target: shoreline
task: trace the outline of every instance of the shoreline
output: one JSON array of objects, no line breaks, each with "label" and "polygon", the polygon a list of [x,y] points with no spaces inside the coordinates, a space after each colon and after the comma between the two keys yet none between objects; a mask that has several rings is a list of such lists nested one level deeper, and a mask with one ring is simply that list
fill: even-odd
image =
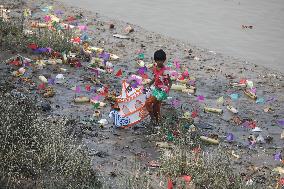
[{"label": "shoreline", "polygon": [[168,35],[161,34],[157,32],[145,29],[142,27],[133,23],[124,20],[116,19],[110,17],[94,11],[88,10],[84,8],[71,6],[66,3],[59,0],[54,0],[54,2],[64,6],[74,8],[78,10],[85,11],[95,15],[98,15],[103,21],[108,22],[113,22],[123,24],[130,25],[143,31],[161,36],[161,38],[168,39],[171,41],[175,41],[177,43],[181,44],[185,44],[197,50],[197,51],[209,53],[217,54],[222,57],[226,58],[230,58],[240,63],[247,64],[251,64],[255,67],[259,67],[264,70],[269,69],[270,72],[274,72],[281,75],[284,75],[284,70],[282,71],[277,70],[276,68],[274,69],[269,68],[269,66],[258,65],[252,61],[246,60],[246,58],[242,57],[236,57],[233,55],[226,55],[221,52],[217,51],[215,51],[206,47],[202,47],[197,44],[193,44],[188,40],[184,40],[175,38]]},{"label": "shoreline", "polygon": [[[207,49],[202,49],[179,40],[146,30],[140,27],[119,20],[111,19],[91,11],[85,11],[81,8],[71,7],[58,1],[40,1],[32,5],[33,1],[28,1],[29,6],[38,6],[43,7],[53,4],[56,8],[61,9],[68,15],[74,15],[81,12],[86,20],[82,23],[90,23],[90,28],[94,26],[89,36],[94,38],[94,45],[105,49],[109,52],[119,55],[120,60],[113,62],[116,71],[121,68],[126,73],[136,73],[137,65],[135,61],[136,51],[143,49],[145,56],[145,62],[150,62],[153,52],[162,47],[167,53],[168,58],[180,60],[181,64],[190,68],[190,77],[196,81],[197,92],[192,95],[171,90],[170,96],[181,104],[188,104],[188,111],[197,110],[199,116],[195,119],[195,123],[206,123],[212,126],[212,130],[202,130],[203,134],[217,133],[221,140],[220,147],[230,151],[234,151],[241,156],[241,160],[231,160],[242,170],[248,165],[274,167],[280,164],[273,160],[273,154],[281,150],[273,150],[269,148],[278,147],[284,151],[283,142],[279,137],[284,128],[276,123],[284,114],[284,77],[283,73],[275,71],[229,56],[225,56],[220,53],[211,52]],[[84,135],[83,141],[92,153],[100,153],[99,157],[93,157],[93,168],[103,171],[103,175],[108,175],[113,172],[120,177],[115,179],[110,176],[106,176],[109,181],[123,179],[131,169],[127,163],[129,158],[133,164],[137,154],[147,154],[142,159],[143,168],[150,161],[158,158],[158,149],[151,141],[147,141],[143,132],[131,129],[125,130],[113,130],[110,124],[104,129],[100,129],[91,124],[91,136]],[[85,127],[84,123],[93,113],[92,107],[81,105],[71,103],[74,93],[69,89],[77,83],[83,84],[89,82],[84,76],[91,73],[84,70],[78,70],[65,66],[72,74],[65,76],[69,83],[65,86],[55,86],[57,93],[53,98],[47,100],[52,106],[52,114],[61,116],[65,115],[73,117],[81,121],[81,127]],[[231,120],[233,116],[227,111],[225,106],[216,105],[216,100],[222,96],[240,111],[238,115],[241,119],[250,118],[257,121],[257,125],[262,129],[261,135],[274,137],[272,143],[257,144],[253,149],[247,147],[247,138],[252,130],[235,124]],[[246,97],[241,90],[229,86],[229,82],[237,82],[244,78],[253,81],[257,89],[257,95],[266,101],[261,105]],[[111,36],[116,33],[122,34],[127,24],[134,28],[129,40],[117,39]],[[204,106],[220,107],[225,111],[223,115],[208,114],[202,112]],[[104,79],[111,84],[111,88],[120,90],[119,78],[112,76]],[[234,143],[227,143],[225,140],[227,133],[234,133],[236,138]],[[48,74],[53,76],[57,69],[43,70],[40,74]],[[101,109],[103,119],[108,117],[109,107]],[[193,49],[192,58],[188,57],[188,53],[183,49]],[[231,94],[238,94],[239,98],[235,100],[229,99]],[[262,110],[270,106],[274,111],[266,113]],[[200,102],[195,99],[199,96],[204,96],[205,102]],[[116,29],[108,30],[109,23],[114,23]],[[5,52],[0,52],[1,59],[7,59]],[[276,98],[271,102],[267,102],[271,98]],[[176,109],[181,114],[179,105]],[[31,76],[35,81],[37,76]],[[6,67],[2,69],[8,72]],[[171,100],[165,103],[171,104]]]},{"label": "shoreline", "polygon": [[[75,1],[60,0],[68,5],[77,6],[92,11],[94,10],[103,15],[144,27],[147,31],[154,31],[157,33],[162,33],[167,37],[171,36],[182,40],[198,47],[211,50],[243,60],[267,67],[272,67],[274,71],[280,70],[284,70],[281,60],[284,58],[281,54],[282,45],[280,44],[282,40],[278,41],[276,36],[281,36],[281,32],[284,28],[280,25],[281,19],[273,19],[272,17],[279,15],[280,17],[281,13],[272,12],[271,14],[267,15],[266,19],[259,19],[254,13],[255,10],[260,15],[274,8],[279,11],[283,4],[278,0],[271,3],[267,3],[262,0],[257,4],[253,6],[256,2],[255,0],[246,1],[240,0],[239,3],[234,1],[227,1],[225,2],[217,0],[211,7],[209,0],[203,0],[199,2],[195,2],[191,0],[187,1],[182,1],[178,4],[168,1],[164,4],[159,5],[159,1],[147,2],[143,2],[122,0],[120,3],[112,0],[106,2],[99,0],[97,1],[83,0],[81,4]],[[253,29],[241,29],[241,25],[248,21],[253,25]],[[171,13],[167,14],[163,8],[169,8]],[[151,19],[155,12],[161,16]],[[221,14],[228,15],[228,17],[222,19]],[[213,12],[217,8],[221,8],[220,12]],[[179,10],[187,10],[192,13],[187,13]],[[129,11],[124,11],[123,7],[127,7]],[[196,15],[201,12],[204,13],[199,16]],[[171,17],[172,13],[175,13],[175,16]],[[155,25],[156,21],[160,25]],[[156,10],[157,7],[162,9]],[[183,3],[183,7],[179,6]]]}]

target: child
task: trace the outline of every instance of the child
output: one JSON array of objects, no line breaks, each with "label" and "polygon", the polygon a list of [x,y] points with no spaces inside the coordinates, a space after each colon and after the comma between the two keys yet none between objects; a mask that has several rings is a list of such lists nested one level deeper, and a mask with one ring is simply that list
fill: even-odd
[{"label": "child", "polygon": [[160,113],[161,103],[167,95],[168,94],[172,84],[169,74],[167,73],[167,69],[164,65],[164,64],[166,60],[166,53],[161,49],[162,50],[157,50],[154,54],[154,58],[155,64],[153,70],[154,77],[152,81],[149,83],[149,87],[154,84],[155,89],[153,90],[152,94],[146,101],[145,105],[150,115],[153,122],[159,123],[161,117]]}]

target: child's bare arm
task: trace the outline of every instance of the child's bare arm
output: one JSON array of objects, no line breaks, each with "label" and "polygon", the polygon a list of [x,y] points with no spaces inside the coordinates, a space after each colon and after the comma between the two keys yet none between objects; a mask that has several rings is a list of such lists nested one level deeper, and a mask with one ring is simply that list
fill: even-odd
[{"label": "child's bare arm", "polygon": [[169,86],[171,89],[172,83],[172,81],[170,77],[168,77]]}]

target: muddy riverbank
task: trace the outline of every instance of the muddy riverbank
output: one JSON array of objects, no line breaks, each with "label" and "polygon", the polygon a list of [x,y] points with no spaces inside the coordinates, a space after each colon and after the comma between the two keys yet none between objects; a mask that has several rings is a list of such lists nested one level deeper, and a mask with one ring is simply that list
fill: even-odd
[{"label": "muddy riverbank", "polygon": [[[251,63],[193,46],[188,43],[148,31],[138,26],[121,21],[108,18],[87,10],[68,6],[56,1],[27,1],[25,7],[33,11],[32,19],[43,18],[47,13],[41,9],[52,5],[54,10],[63,11],[62,17],[81,15],[81,19],[77,21],[79,25],[87,25],[87,32],[93,46],[100,47],[111,53],[118,55],[120,59],[115,61],[111,61],[114,66],[114,72],[109,74],[101,73],[99,79],[103,86],[109,86],[109,91],[121,91],[121,79],[127,79],[128,75],[136,73],[139,67],[136,61],[138,51],[144,54],[144,62],[152,62],[151,58],[156,49],[164,49],[169,60],[179,59],[180,67],[188,67],[191,85],[195,85],[197,91],[193,94],[172,90],[169,98],[164,104],[162,111],[165,120],[174,109],[180,117],[184,112],[196,112],[194,119],[196,127],[200,127],[202,135],[214,134],[219,136],[219,146],[229,152],[234,151],[240,158],[232,160],[241,172],[249,172],[250,165],[260,168],[267,167],[269,171],[278,166],[283,167],[283,163],[275,159],[274,154],[283,153],[284,141],[281,137],[284,127],[282,122],[284,113],[284,81],[283,74]],[[38,96],[37,104],[48,103],[51,109],[43,114],[50,115],[67,116],[78,121],[77,127],[82,134],[82,142],[87,146],[92,157],[93,167],[101,177],[103,181],[113,186],[129,177],[134,171],[137,164],[146,170],[149,166],[150,161],[160,159],[156,142],[148,139],[149,132],[148,128],[152,127],[147,119],[136,127],[128,129],[115,129],[109,118],[110,104],[105,100],[106,106],[99,109],[101,115],[97,118],[93,117],[94,109],[90,103],[81,104],[74,103],[74,96],[86,96],[90,98],[99,92],[85,90],[86,84],[98,89],[103,87],[92,82],[93,72],[88,68],[89,62],[81,60],[81,67],[72,67],[66,64],[47,64],[41,69],[33,70],[27,67],[26,75],[37,87],[32,87],[11,74],[18,68],[9,64],[1,63],[1,81],[9,81],[15,86],[14,90],[32,96]],[[50,98],[45,98],[38,93],[37,86],[41,84],[38,78],[42,75],[48,78],[55,78],[59,74],[64,74],[64,82],[56,82],[52,85],[56,94]],[[258,100],[253,100],[244,93],[242,88],[233,87],[229,84],[235,82],[239,83],[244,80],[253,82],[252,90],[256,92]],[[120,39],[112,36],[117,33],[125,35],[125,29],[129,24],[135,31],[128,34],[129,39]],[[12,50],[0,52],[0,61],[4,61],[16,54]],[[204,113],[204,107],[213,107],[223,109],[223,114]],[[225,108],[227,104],[234,106],[240,113],[234,114]],[[17,52],[25,57],[33,59],[37,54]],[[101,119],[106,119],[110,122],[102,127],[97,123]],[[252,181],[261,182],[262,175],[256,178],[251,175]],[[119,69],[123,70],[123,75],[119,77],[114,76]],[[80,85],[81,91],[77,93],[73,89]],[[233,134],[233,140],[228,142],[228,134]],[[252,145],[249,140],[252,135],[256,140]],[[110,24],[114,24],[114,29],[110,29]],[[256,126],[260,130],[254,131]],[[146,72],[151,76],[151,71]]]}]

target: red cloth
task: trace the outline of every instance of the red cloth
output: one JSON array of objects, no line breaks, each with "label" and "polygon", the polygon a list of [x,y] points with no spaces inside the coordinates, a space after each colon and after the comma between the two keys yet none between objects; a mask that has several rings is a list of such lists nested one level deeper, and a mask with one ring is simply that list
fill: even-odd
[{"label": "red cloth", "polygon": [[169,88],[169,78],[170,78],[169,74],[167,74],[165,73],[167,69],[165,66],[163,68],[159,68],[156,66],[155,65],[153,69],[154,79],[154,86],[158,88],[164,89],[166,93],[167,92],[168,94]]}]

